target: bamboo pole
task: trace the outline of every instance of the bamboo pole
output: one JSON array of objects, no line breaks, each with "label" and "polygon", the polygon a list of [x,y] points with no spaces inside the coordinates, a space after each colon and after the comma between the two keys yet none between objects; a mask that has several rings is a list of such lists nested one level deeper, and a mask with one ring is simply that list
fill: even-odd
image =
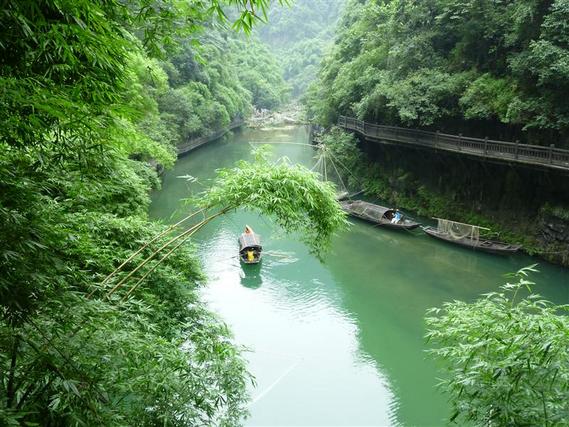
[{"label": "bamboo pole", "polygon": [[327,174],[326,161],[326,157],[327,149],[326,151],[325,146],[323,146],[323,160],[324,176],[324,180],[327,181]]},{"label": "bamboo pole", "polygon": [[[111,278],[117,273],[129,262],[137,255],[154,242],[184,222],[198,214],[204,212],[205,208],[197,211],[187,216],[181,220],[167,228],[167,229],[157,235],[149,241],[142,246],[121,264],[102,281],[100,285],[102,287]],[[96,289],[87,295],[87,298],[90,298],[96,291]]]},{"label": "bamboo pole", "polygon": [[266,141],[268,142],[260,141],[250,141],[249,144],[254,144],[273,145],[280,145],[278,144],[287,145],[299,145],[304,146],[315,147],[315,145],[313,144],[304,143],[284,142],[274,142]]},{"label": "bamboo pole", "polygon": [[177,249],[182,245],[201,228],[207,224],[210,221],[221,214],[221,212],[199,223],[191,233],[186,236],[176,245],[172,248],[156,263],[133,285],[125,295],[122,300],[126,300],[133,291],[137,289],[140,284],[167,258]]},{"label": "bamboo pole", "polygon": [[[139,270],[145,265],[158,255],[160,252],[171,244],[182,238],[192,232],[195,228],[200,226],[201,223],[198,223],[179,235],[178,235],[167,242],[155,251],[141,263],[125,277],[118,282],[107,294],[107,297],[109,297]],[[227,212],[233,208],[225,208],[213,217],[215,217]]]},{"label": "bamboo pole", "polygon": [[346,186],[343,181],[341,176],[334,162],[331,157],[331,163],[338,176],[338,177],[343,188],[348,194],[349,196],[349,192]]},{"label": "bamboo pole", "polygon": [[435,217],[432,217],[433,219],[447,221],[457,224],[464,225],[472,227],[476,227],[476,228],[484,230],[491,231],[491,229],[483,227],[470,224],[463,223],[446,219],[439,218]]}]

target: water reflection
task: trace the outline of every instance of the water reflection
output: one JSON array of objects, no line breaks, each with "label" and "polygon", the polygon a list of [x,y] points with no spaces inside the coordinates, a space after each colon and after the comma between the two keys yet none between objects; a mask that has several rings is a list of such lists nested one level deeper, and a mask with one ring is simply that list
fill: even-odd
[{"label": "water reflection", "polygon": [[258,264],[248,265],[241,265],[242,269],[240,273],[240,281],[241,285],[247,288],[252,289],[257,289],[261,286],[263,282],[261,272],[261,267],[264,261],[260,261],[262,262]]}]

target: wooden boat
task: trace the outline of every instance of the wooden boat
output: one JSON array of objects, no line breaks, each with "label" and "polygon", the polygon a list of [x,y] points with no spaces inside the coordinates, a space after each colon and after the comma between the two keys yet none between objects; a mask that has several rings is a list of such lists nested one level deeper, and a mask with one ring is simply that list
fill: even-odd
[{"label": "wooden boat", "polygon": [[[352,201],[348,200],[340,203],[343,209],[350,215],[384,227],[396,229],[405,229],[410,230],[418,227],[420,224],[410,220],[396,210],[359,200]],[[400,216],[400,220],[395,220],[396,216]]]},{"label": "wooden boat", "polygon": [[262,247],[260,243],[260,237],[253,230],[250,226],[246,225],[244,233],[241,234],[238,239],[239,245],[239,257],[242,262],[246,264],[257,264],[261,261],[262,251]]},{"label": "wooden boat", "polygon": [[349,197],[349,193],[346,191],[341,191],[336,194],[336,200],[338,201],[342,201],[348,198]]},{"label": "wooden boat", "polygon": [[437,228],[427,226],[422,228],[426,234],[434,238],[472,249],[495,254],[511,254],[516,252],[522,247],[519,245],[513,245],[502,242],[486,239],[480,237],[480,230],[490,230],[486,228],[457,222],[443,219],[435,218],[439,221]]}]

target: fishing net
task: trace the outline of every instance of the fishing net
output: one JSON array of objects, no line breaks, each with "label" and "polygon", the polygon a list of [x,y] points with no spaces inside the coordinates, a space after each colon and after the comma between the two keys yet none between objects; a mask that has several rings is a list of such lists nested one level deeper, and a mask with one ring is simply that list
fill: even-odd
[{"label": "fishing net", "polygon": [[344,195],[342,194],[348,195],[348,190],[334,161],[333,156],[329,149],[323,144],[319,144],[316,158],[318,159],[313,169],[318,171],[325,181],[332,181],[336,186],[339,194]]},{"label": "fishing net", "polygon": [[456,222],[444,219],[438,219],[438,230],[441,232],[446,234],[455,240],[468,239],[475,241],[478,241],[480,237],[480,227],[467,224],[458,223]]}]

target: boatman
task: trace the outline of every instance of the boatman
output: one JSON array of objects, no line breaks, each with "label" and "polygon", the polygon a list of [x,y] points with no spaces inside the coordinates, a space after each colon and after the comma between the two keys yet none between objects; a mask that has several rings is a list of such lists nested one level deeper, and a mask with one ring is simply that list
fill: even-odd
[{"label": "boatman", "polygon": [[250,262],[254,261],[254,251],[252,250],[247,250],[246,254],[247,256],[247,260]]},{"label": "boatman", "polygon": [[398,209],[397,209],[395,213],[391,222],[395,224],[399,223],[400,219],[401,221],[402,216]]}]

